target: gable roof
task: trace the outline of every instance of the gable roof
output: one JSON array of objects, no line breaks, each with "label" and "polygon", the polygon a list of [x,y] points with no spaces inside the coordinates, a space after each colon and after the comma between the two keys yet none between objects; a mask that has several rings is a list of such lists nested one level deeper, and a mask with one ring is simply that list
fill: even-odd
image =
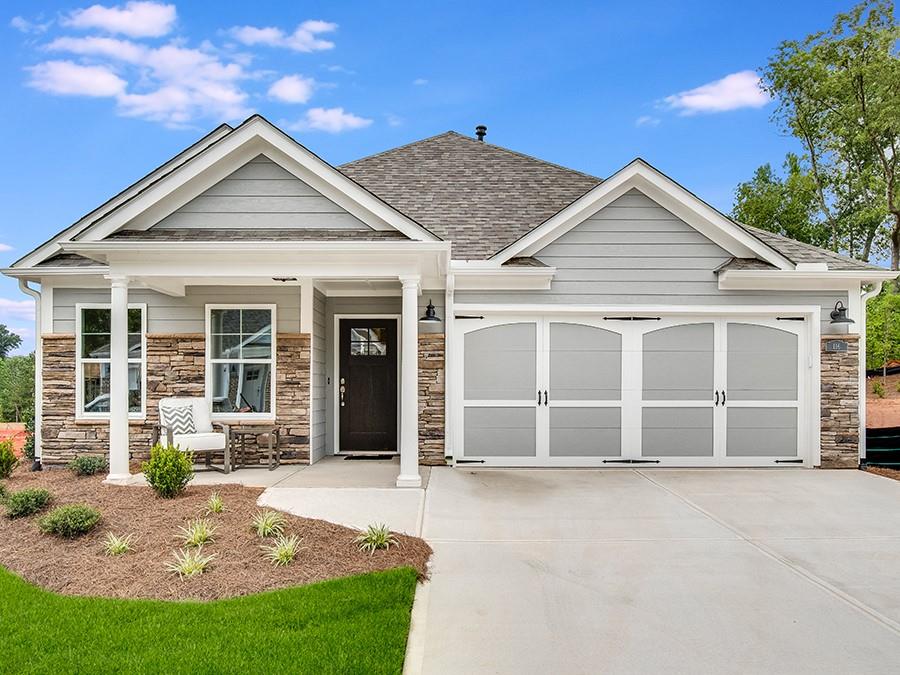
[{"label": "gable roof", "polygon": [[452,257],[456,259],[486,259],[508,244],[524,235],[601,182],[598,178],[450,131],[445,133],[348,163],[337,168],[443,239],[452,241]]},{"label": "gable roof", "polygon": [[779,234],[744,224],[737,223],[743,228],[774,249],[779,251],[794,263],[827,263],[829,270],[852,271],[884,271],[884,267],[879,267],[868,263],[835,253],[835,252],[795,240]]}]

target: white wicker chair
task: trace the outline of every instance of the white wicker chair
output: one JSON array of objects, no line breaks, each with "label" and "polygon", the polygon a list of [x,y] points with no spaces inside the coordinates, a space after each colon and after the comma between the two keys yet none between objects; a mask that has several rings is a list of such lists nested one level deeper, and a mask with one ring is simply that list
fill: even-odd
[{"label": "white wicker chair", "polygon": [[[174,445],[183,450],[205,455],[206,466],[213,470],[229,473],[232,467],[230,431],[226,424],[212,421],[210,411],[206,399],[199,397],[170,397],[159,400],[159,438],[164,438],[169,445]],[[192,408],[195,434],[177,434],[165,424],[164,408],[181,407],[190,405]],[[211,459],[212,453],[223,453],[223,467],[213,465]]]}]

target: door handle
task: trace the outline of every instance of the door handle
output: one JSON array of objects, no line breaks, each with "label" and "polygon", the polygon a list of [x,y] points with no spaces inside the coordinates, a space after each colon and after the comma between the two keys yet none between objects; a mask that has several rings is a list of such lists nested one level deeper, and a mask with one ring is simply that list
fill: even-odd
[{"label": "door handle", "polygon": [[726,391],[724,390],[722,390],[722,405],[724,406],[726,403]]},{"label": "door handle", "polygon": [[716,390],[715,395],[715,406],[716,408],[719,404],[719,392],[720,391]]},{"label": "door handle", "polygon": [[544,405],[547,406],[548,404],[548,394],[547,390],[544,390]]},{"label": "door handle", "polygon": [[540,406],[541,404],[541,391],[539,390],[537,390],[537,405]]},{"label": "door handle", "polygon": [[340,407],[344,407],[345,403],[344,402],[345,389],[346,389],[345,385],[343,383],[345,378],[341,378],[341,386],[339,387],[340,401]]}]

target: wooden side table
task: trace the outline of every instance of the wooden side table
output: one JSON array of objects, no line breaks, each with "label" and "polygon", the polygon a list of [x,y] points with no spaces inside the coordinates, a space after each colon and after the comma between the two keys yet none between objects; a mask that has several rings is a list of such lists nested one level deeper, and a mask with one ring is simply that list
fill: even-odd
[{"label": "wooden side table", "polygon": [[[269,426],[265,425],[252,425],[254,426],[231,427],[232,459],[232,469],[246,468],[246,438],[251,437],[256,437],[266,434],[268,442],[268,470],[273,470],[279,466],[281,462],[280,437],[280,427],[276,425]],[[234,444],[238,444],[236,448]]]}]

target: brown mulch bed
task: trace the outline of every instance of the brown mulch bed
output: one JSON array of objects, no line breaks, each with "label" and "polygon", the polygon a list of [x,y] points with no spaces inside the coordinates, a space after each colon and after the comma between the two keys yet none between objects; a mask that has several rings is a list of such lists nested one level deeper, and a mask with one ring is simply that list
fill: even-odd
[{"label": "brown mulch bed", "polygon": [[872,466],[867,466],[866,471],[889,478],[900,481],[900,470],[882,467]]},{"label": "brown mulch bed", "polygon": [[[211,600],[306,584],[333,578],[406,566],[414,568],[423,579],[432,550],[423,539],[397,534],[399,545],[372,555],[358,551],[353,541],[358,531],[325,521],[284,514],[287,521],[286,533],[301,536],[305,547],[291,565],[277,568],[264,558],[260,546],[263,542],[250,528],[251,519],[259,509],[255,502],[263,489],[235,485],[189,486],[184,494],[174,499],[161,499],[148,487],[103,485],[101,476],[77,478],[65,469],[32,473],[20,467],[5,484],[9,492],[29,487],[44,487],[55,497],[50,507],[72,503],[86,503],[100,510],[103,518],[94,531],[78,539],[68,540],[40,533],[36,522],[40,515],[12,520],[0,515],[0,564],[42,588],[69,595],[139,598]],[[164,569],[181,543],[177,536],[178,528],[195,517],[206,517],[216,525],[215,542],[204,546],[204,554],[215,553],[216,557],[207,573],[184,580]],[[136,534],[135,552],[115,557],[105,555],[102,542],[109,531],[119,535]],[[216,490],[224,498],[225,512],[206,515],[206,500]]]}]

